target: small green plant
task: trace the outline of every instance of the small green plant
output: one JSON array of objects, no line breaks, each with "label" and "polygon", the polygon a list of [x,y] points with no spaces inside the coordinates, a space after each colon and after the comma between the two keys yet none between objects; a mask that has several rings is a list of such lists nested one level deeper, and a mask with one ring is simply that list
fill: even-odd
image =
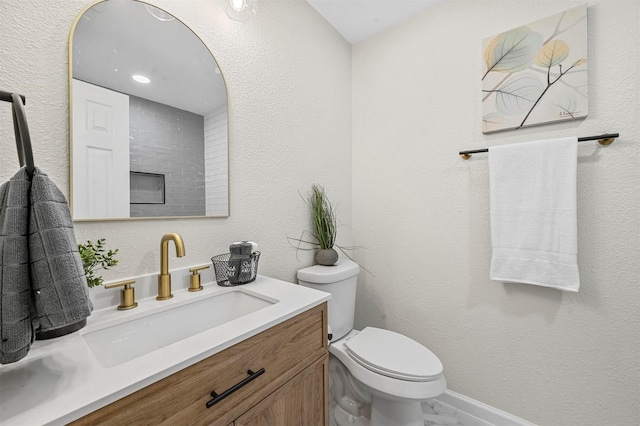
[{"label": "small green plant", "polygon": [[102,276],[94,274],[95,272],[103,269],[106,270],[118,264],[118,260],[114,257],[118,253],[118,249],[113,250],[105,248],[105,240],[104,238],[98,239],[96,243],[88,240],[85,244],[78,244],[78,248],[87,280],[88,287],[102,286],[103,280]]},{"label": "small green plant", "polygon": [[334,247],[337,233],[337,222],[334,209],[327,197],[323,187],[313,183],[311,194],[308,199],[308,204],[311,210],[313,230],[312,236],[317,240],[320,249],[330,249]]},{"label": "small green plant", "polygon": [[[311,192],[306,199],[301,195],[303,199],[309,207],[311,216],[312,228],[312,232],[305,230],[299,238],[287,237],[289,243],[298,250],[338,249],[353,262],[353,258],[344,250],[353,250],[360,247],[344,247],[337,244],[336,241],[338,226],[336,211],[333,205],[327,197],[324,187],[318,184],[313,184],[311,188]],[[367,269],[360,265],[362,269],[370,273]]]},{"label": "small green plant", "polygon": [[[334,207],[328,199],[323,187],[317,184],[313,184],[311,192],[306,199],[301,193],[300,195],[308,206],[311,215],[312,231],[304,230],[300,238],[287,237],[288,240],[297,242],[294,246],[298,249],[307,250],[330,249],[336,246],[335,242],[337,234],[337,221]],[[301,244],[306,244],[313,247],[302,247]]]}]

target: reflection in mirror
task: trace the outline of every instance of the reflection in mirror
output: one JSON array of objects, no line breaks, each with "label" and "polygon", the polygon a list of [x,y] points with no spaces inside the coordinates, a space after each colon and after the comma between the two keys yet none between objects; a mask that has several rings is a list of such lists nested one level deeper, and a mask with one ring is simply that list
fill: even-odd
[{"label": "reflection in mirror", "polygon": [[228,158],[227,93],[224,79],[212,54],[197,36],[174,16],[151,5],[135,0],[107,0],[94,4],[78,17],[70,36],[71,201],[73,220],[93,220],[161,217],[228,216]]}]

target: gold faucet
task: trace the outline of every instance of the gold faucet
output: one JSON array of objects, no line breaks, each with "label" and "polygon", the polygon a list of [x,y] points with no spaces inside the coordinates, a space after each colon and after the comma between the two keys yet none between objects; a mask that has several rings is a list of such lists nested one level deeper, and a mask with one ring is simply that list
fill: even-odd
[{"label": "gold faucet", "polygon": [[181,236],[176,233],[169,233],[164,235],[161,240],[161,255],[160,259],[161,269],[160,274],[158,277],[158,293],[157,300],[166,300],[173,297],[171,290],[171,276],[169,273],[168,246],[170,240],[174,241],[176,248],[176,253],[177,257],[183,257],[185,254],[184,244]]}]

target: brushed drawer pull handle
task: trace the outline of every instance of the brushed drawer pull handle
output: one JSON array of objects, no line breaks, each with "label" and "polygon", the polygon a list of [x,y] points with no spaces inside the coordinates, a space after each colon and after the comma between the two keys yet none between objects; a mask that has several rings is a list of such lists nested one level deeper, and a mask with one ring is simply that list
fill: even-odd
[{"label": "brushed drawer pull handle", "polygon": [[249,376],[244,379],[231,387],[220,394],[218,394],[214,391],[211,392],[212,399],[205,404],[208,409],[242,387],[244,386],[264,373],[266,369],[262,368],[256,372],[251,371],[253,370],[248,370],[247,373]]}]

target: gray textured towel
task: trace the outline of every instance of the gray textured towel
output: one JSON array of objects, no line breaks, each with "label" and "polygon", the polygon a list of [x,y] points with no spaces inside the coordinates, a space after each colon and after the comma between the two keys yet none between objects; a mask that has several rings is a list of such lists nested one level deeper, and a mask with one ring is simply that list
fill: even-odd
[{"label": "gray textured towel", "polygon": [[86,318],[91,314],[93,306],[90,300],[85,276],[74,233],[68,204],[63,194],[47,176],[36,167],[32,178],[29,229],[29,255],[33,300],[39,326],[38,331],[49,331],[73,324]]},{"label": "gray textured towel", "polygon": [[26,171],[24,167],[9,180],[0,187],[0,365],[18,361],[27,355],[34,337],[32,319],[31,290],[29,276],[28,236],[29,216],[29,199],[31,182]]},{"label": "gray textured towel", "polygon": [[50,331],[76,323],[88,317],[93,309],[89,296],[84,271],[78,249],[68,205],[64,196],[47,175],[36,168],[30,181],[24,167],[8,182],[0,186],[0,365],[18,361],[26,356],[34,339],[35,331]]}]

